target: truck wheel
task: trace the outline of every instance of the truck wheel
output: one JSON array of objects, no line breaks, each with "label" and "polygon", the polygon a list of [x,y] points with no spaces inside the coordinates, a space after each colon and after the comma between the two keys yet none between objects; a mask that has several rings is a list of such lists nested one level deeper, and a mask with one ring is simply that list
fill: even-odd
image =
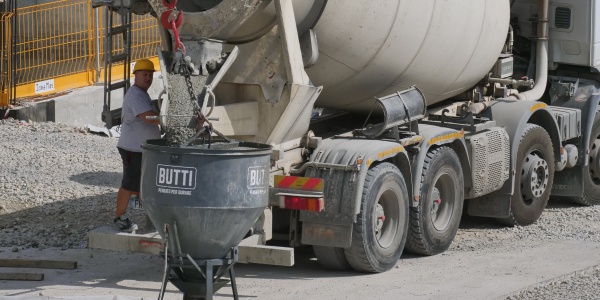
[{"label": "truck wheel", "polygon": [[584,192],[583,197],[569,197],[570,200],[576,203],[589,206],[592,205],[596,205],[600,204],[600,114],[597,113],[595,117],[590,136],[590,141],[589,148],[590,154],[587,169],[584,173],[583,182],[584,187],[583,192]]},{"label": "truck wheel", "polygon": [[401,255],[406,241],[408,224],[408,190],[402,174],[397,167],[390,163],[381,163],[368,171],[364,184],[359,215],[353,227],[351,248],[345,248],[345,255],[350,265],[357,271],[370,272],[384,272],[394,267]]},{"label": "truck wheel", "polygon": [[320,246],[313,245],[313,250],[316,256],[319,263],[324,267],[328,269],[345,271],[353,269],[346,258],[343,248]]},{"label": "truck wheel", "polygon": [[521,136],[520,143],[517,155],[515,181],[515,188],[511,200],[511,208],[510,217],[501,220],[506,224],[524,226],[534,223],[541,215],[547,204],[549,198],[554,177],[554,168],[555,164],[551,138],[548,134],[542,127],[532,124],[527,124]]},{"label": "truck wheel", "polygon": [[421,189],[419,205],[410,209],[410,221],[406,249],[411,252],[424,255],[435,255],[447,250],[457,233],[463,209],[464,195],[464,182],[462,168],[458,157],[454,150],[448,147],[441,147],[428,153],[424,164],[421,179]]}]

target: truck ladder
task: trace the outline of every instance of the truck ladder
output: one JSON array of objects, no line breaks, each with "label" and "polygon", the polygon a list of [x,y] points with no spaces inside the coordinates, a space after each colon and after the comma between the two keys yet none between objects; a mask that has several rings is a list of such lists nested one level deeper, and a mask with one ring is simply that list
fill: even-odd
[{"label": "truck ladder", "polygon": [[[106,24],[105,29],[104,52],[104,102],[102,116],[102,120],[108,128],[121,124],[121,108],[117,109],[111,110],[111,97],[112,91],[123,89],[123,97],[130,86],[131,61],[132,17],[132,12],[131,8],[122,6],[117,7],[112,5],[113,1],[94,1],[99,6],[106,6],[105,11],[105,20]],[[119,63],[123,63],[123,80],[113,82],[112,71],[112,66]],[[114,15],[113,11],[116,11],[120,17],[120,25],[114,25]],[[115,37],[121,37],[122,43],[115,44]],[[115,49],[115,45],[120,47]]]}]

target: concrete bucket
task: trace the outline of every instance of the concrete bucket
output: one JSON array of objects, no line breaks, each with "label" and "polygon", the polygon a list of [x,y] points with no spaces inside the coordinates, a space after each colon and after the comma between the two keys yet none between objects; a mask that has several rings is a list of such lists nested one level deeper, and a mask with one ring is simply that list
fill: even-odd
[{"label": "concrete bucket", "polygon": [[[270,145],[243,142],[213,143],[209,149],[207,145],[193,145],[186,147],[170,147],[167,139],[149,140],[144,144],[141,193],[149,217],[163,239],[176,246],[173,250],[179,254],[188,255],[195,259],[214,259],[226,257],[231,248],[237,246],[268,204],[268,194],[270,155]],[[169,232],[165,232],[165,224],[167,227]]]},{"label": "concrete bucket", "polygon": [[172,147],[168,139],[148,140],[143,146],[143,156],[141,194],[147,214],[165,242],[165,253],[166,267],[159,299],[163,298],[167,280],[184,293],[184,299],[212,299],[212,294],[230,282],[220,277],[228,273],[235,299],[238,298],[233,267],[237,260],[237,246],[266,207],[268,203],[269,172],[271,147],[269,145],[245,142],[221,142],[200,145],[198,140],[187,147]]}]

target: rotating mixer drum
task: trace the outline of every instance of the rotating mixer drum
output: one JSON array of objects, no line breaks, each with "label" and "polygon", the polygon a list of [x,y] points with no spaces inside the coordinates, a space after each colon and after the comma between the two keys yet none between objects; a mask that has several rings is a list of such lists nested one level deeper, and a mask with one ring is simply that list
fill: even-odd
[{"label": "rotating mixer drum", "polygon": [[[318,43],[318,59],[314,65],[306,70],[314,86],[323,86],[323,91],[316,102],[317,106],[357,112],[370,112],[374,98],[388,95],[415,85],[421,89],[429,106],[469,90],[486,75],[495,63],[504,46],[509,28],[510,12],[509,0],[451,0],[447,1],[399,0],[359,1],[336,0],[292,0],[298,32],[301,38],[310,29],[314,30]],[[259,39],[277,24],[274,1],[254,1],[260,4],[250,17],[239,19],[232,19],[216,26],[217,19],[206,18],[212,11],[215,15],[240,1],[232,0],[195,0],[178,2],[177,6],[184,11],[184,22],[180,30],[181,36],[198,37],[202,29],[209,25],[216,28],[209,37],[237,44]],[[244,64],[250,59],[242,52],[237,62]],[[223,81],[234,81],[239,74],[230,74]]]}]

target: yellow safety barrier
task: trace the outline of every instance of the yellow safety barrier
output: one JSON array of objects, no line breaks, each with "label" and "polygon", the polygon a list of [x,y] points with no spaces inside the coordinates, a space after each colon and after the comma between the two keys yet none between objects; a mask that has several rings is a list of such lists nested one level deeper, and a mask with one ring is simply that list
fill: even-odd
[{"label": "yellow safety barrier", "polygon": [[90,73],[90,65],[93,59],[93,42],[91,10],[89,8],[89,0],[62,0],[17,9],[17,30],[18,36],[16,58],[16,71],[17,97],[45,94],[92,84],[93,80]]},{"label": "yellow safety barrier", "polygon": [[[12,82],[10,67],[12,62],[11,59],[11,48],[9,44],[7,47],[1,47],[0,50],[0,108],[8,106],[10,97]],[[12,13],[2,13],[0,16],[0,40],[5,41],[11,41],[12,37],[11,33],[12,29],[11,27]]]},{"label": "yellow safety barrier", "polygon": [[[10,59],[2,60],[0,83],[0,108],[15,103],[8,103],[11,84],[16,86],[16,98],[47,95],[79,87],[92,85],[102,79],[101,73],[104,66],[104,13],[100,10],[105,8],[92,9],[91,0],[60,0],[32,6],[18,8],[15,17],[4,13],[0,21],[2,36],[1,55]],[[131,58],[132,62],[141,58],[150,58],[156,61],[156,51],[160,44],[157,19],[149,15],[142,16],[134,15],[132,26],[132,41]],[[16,77],[10,78],[11,39],[3,37],[11,35],[10,18],[15,18],[17,37],[16,50],[13,54]],[[113,81],[122,78],[122,67],[114,66]],[[117,46],[123,42],[115,40]]]}]

